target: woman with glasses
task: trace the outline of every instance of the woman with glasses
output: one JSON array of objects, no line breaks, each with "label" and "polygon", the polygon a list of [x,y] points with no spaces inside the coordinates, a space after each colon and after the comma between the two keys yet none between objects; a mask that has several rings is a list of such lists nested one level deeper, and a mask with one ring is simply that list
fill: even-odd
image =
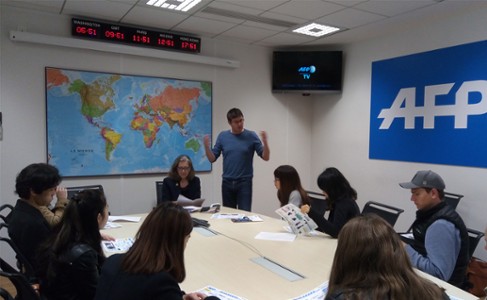
[{"label": "woman with glasses", "polygon": [[196,199],[201,198],[201,188],[200,179],[196,176],[191,159],[185,155],[180,155],[175,160],[172,165],[168,175],[163,181],[162,194],[162,201],[175,201],[179,198],[185,198],[193,200]]}]

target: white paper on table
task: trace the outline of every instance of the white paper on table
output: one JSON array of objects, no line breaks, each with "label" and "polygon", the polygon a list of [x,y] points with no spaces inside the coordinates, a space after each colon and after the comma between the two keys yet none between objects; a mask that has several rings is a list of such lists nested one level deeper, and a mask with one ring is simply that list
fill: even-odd
[{"label": "white paper on table", "polygon": [[114,241],[102,240],[102,245],[103,249],[107,252],[117,252],[121,251],[124,252],[128,251],[133,244],[134,242],[134,238],[125,238],[121,239],[117,239]]},{"label": "white paper on table", "polygon": [[109,229],[122,227],[122,225],[112,222],[107,221],[107,222],[103,229]]},{"label": "white paper on table", "polygon": [[324,299],[328,291],[329,282],[327,281],[311,291],[304,294],[298,297],[294,298],[291,299],[293,300],[320,300]]},{"label": "white paper on table", "polygon": [[246,214],[232,213],[216,213],[211,216],[211,219],[228,219],[239,218],[243,218],[245,215]]},{"label": "white paper on table", "polygon": [[289,233],[283,233],[265,232],[261,232],[255,236],[255,239],[267,240],[278,241],[282,241],[291,242],[295,240],[296,236],[295,234]]},{"label": "white paper on table", "polygon": [[108,221],[112,222],[119,221],[138,222],[140,222],[141,217],[137,217],[131,216],[122,215],[120,216],[110,216],[108,217]]},{"label": "white paper on table", "polygon": [[203,293],[208,296],[215,296],[222,300],[246,300],[246,298],[243,298],[229,293],[225,291],[219,289],[212,286],[206,286],[206,287],[199,290],[197,291]]}]

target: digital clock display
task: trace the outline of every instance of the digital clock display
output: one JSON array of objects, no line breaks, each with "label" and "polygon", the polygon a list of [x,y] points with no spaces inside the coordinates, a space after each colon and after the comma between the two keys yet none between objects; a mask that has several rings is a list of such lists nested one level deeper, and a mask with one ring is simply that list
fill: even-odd
[{"label": "digital clock display", "polygon": [[201,47],[201,39],[197,37],[188,36],[166,32],[162,32],[151,30],[119,25],[104,23],[96,21],[85,20],[74,18],[72,20],[72,35],[89,39],[106,41],[110,41],[135,45],[139,45],[166,50],[174,50],[195,53],[200,53]]}]

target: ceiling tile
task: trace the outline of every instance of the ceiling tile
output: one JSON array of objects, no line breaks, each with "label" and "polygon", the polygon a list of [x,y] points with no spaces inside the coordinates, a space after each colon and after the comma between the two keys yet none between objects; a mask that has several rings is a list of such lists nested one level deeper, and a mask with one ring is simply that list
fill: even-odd
[{"label": "ceiling tile", "polygon": [[437,3],[432,0],[424,0],[420,1],[414,0],[405,1],[391,0],[383,1],[385,0],[372,0],[359,4],[355,7],[366,11],[383,15],[388,16],[393,16],[401,14],[420,8],[431,5]]},{"label": "ceiling tile", "polygon": [[276,34],[276,31],[269,30],[253,27],[240,25],[230,29],[221,34],[221,36],[242,39],[248,41],[258,41],[269,37]]},{"label": "ceiling tile", "polygon": [[119,2],[103,1],[89,1],[67,0],[65,3],[63,11],[64,14],[79,15],[94,18],[98,18],[106,20],[114,20],[119,21],[126,13],[132,6],[128,4]]},{"label": "ceiling tile", "polygon": [[214,1],[207,6],[211,7],[229,11],[242,13],[243,14],[253,15],[256,16],[262,13],[263,11],[264,10],[252,8],[236,5],[230,2]]},{"label": "ceiling tile", "polygon": [[315,38],[303,36],[303,35],[294,34],[288,33],[280,33],[270,37],[262,40],[256,43],[258,45],[276,46],[279,45],[286,46],[299,45],[308,42],[313,41]]},{"label": "ceiling tile", "polygon": [[263,11],[269,10],[282,4],[288,2],[288,0],[264,0],[266,1],[260,0],[243,0],[245,1],[237,0],[218,0],[213,3],[225,2],[245,7],[252,8]]},{"label": "ceiling tile", "polygon": [[163,29],[170,30],[175,26],[187,18],[189,17],[183,14],[175,13],[159,9],[154,9],[150,7],[136,6],[123,18],[122,22],[127,23],[141,25],[140,20],[144,20],[143,24],[145,26]]},{"label": "ceiling tile", "polygon": [[17,7],[28,8],[36,9],[45,11],[59,13],[61,12],[64,1],[65,0],[48,0],[44,1],[32,0],[0,0],[2,2],[2,6],[4,4]]},{"label": "ceiling tile", "polygon": [[188,19],[177,25],[174,29],[175,30],[206,36],[212,36],[217,35],[235,26],[235,24],[231,23],[213,20],[197,17],[193,17]]},{"label": "ceiling tile", "polygon": [[335,26],[343,28],[354,28],[363,25],[375,22],[386,18],[386,17],[379,15],[359,10],[352,8],[348,8],[343,10],[324,17],[316,20],[314,20],[318,23]]},{"label": "ceiling tile", "polygon": [[270,12],[273,12],[296,17],[309,20],[315,19],[332,13],[340,10],[344,8],[344,6],[332,3],[315,0],[292,0],[280,6],[270,10]]}]

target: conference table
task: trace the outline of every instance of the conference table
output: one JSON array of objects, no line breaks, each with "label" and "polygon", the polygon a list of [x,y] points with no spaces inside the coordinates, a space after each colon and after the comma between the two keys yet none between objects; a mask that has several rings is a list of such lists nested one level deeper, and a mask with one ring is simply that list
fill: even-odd
[{"label": "conference table", "polygon": [[[223,207],[217,214],[202,212],[191,213],[192,217],[209,221],[209,229],[198,227],[193,230],[185,252],[186,278],[180,287],[187,292],[197,291],[209,286],[228,293],[228,299],[247,299],[251,300],[270,299],[282,300],[287,299],[312,299],[305,294],[315,291],[328,280],[337,243],[337,240],[325,234],[319,233],[308,236],[298,236],[292,241],[286,241],[263,239],[256,239],[257,234],[286,233],[286,222],[280,219],[258,214]],[[118,239],[133,238],[147,214],[130,215],[141,218],[139,222],[119,222],[122,226],[118,228],[102,230],[103,232]],[[453,299],[476,299],[478,298],[447,283],[422,272],[417,271],[423,276],[443,287]],[[237,214],[243,214],[247,216],[257,215],[263,220],[260,222],[234,223],[228,218]]]}]

